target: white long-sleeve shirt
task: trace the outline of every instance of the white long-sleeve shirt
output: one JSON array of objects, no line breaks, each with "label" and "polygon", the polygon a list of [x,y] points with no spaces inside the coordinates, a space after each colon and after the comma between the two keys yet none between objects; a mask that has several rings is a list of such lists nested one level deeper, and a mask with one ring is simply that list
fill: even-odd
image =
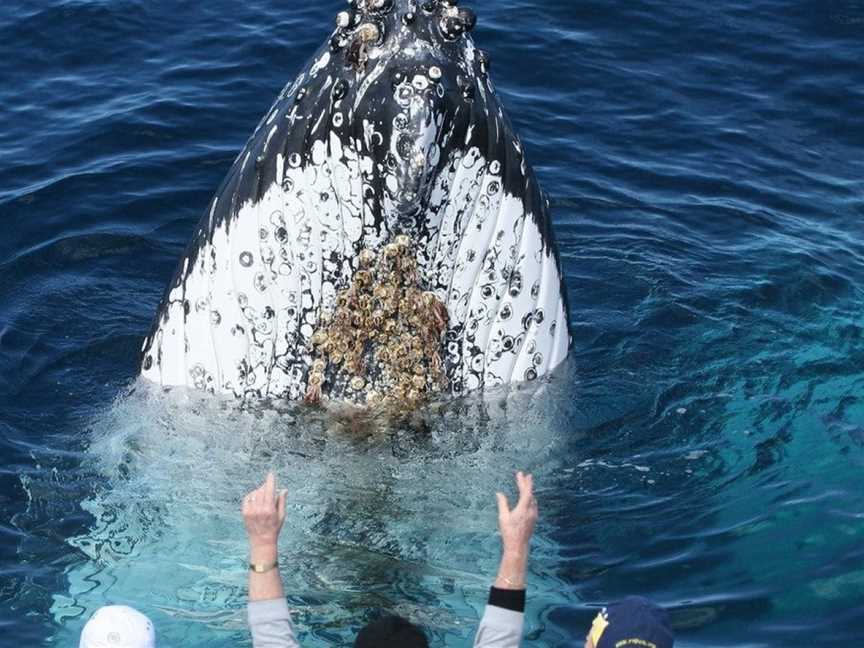
[{"label": "white long-sleeve shirt", "polygon": [[[518,600],[514,603],[511,597],[501,595],[501,591],[493,588],[475,637],[474,648],[518,648],[521,641],[524,622],[524,592],[521,598],[521,606]],[[271,600],[250,602],[248,606],[248,620],[253,640],[253,648],[299,648],[286,599],[282,598]],[[493,603],[499,603],[508,607],[501,607]]]},{"label": "white long-sleeve shirt", "polygon": [[524,613],[487,604],[474,641],[474,648],[518,648],[522,639],[524,620]]},{"label": "white long-sleeve shirt", "polygon": [[296,639],[286,598],[251,602],[248,606],[248,620],[252,636],[254,648],[300,648]]}]

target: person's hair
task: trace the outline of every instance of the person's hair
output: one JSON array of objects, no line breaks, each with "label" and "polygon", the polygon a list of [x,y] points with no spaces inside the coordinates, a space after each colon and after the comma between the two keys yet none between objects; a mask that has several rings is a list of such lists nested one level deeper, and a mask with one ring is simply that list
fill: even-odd
[{"label": "person's hair", "polygon": [[425,635],[421,629],[406,619],[398,616],[387,616],[369,623],[361,629],[356,638],[353,648],[428,648],[429,644]]}]

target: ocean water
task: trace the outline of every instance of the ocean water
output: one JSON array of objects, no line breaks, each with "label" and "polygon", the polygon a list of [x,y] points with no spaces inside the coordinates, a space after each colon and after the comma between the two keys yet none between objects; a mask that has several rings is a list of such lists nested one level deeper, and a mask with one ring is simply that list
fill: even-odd
[{"label": "ocean water", "polygon": [[786,3],[775,0],[720,0],[712,3],[539,0],[478,3],[477,42],[492,54],[494,80],[555,208],[554,217],[572,312],[573,357],[547,384],[430,406],[402,424],[280,404],[255,409],[180,392],[159,393],[135,381],[138,349],[172,269],[213,191],[272,99],[326,36],[342,2],[73,0],[6,0],[0,11],[0,646],[72,646],[89,613],[107,602],[135,604],[156,620],[162,646],[250,646],[243,614],[246,575],[239,498],[270,468],[291,491],[282,560],[289,599],[304,646],[343,645],[378,610],[396,611],[424,624],[435,645],[468,646],[497,563],[494,490],[508,489],[516,467],[535,472],[541,511],[531,568],[525,646],[565,646],[583,637],[598,606],[631,593],[646,594],[670,608],[683,648],[852,646],[864,636],[864,5],[856,0]]}]

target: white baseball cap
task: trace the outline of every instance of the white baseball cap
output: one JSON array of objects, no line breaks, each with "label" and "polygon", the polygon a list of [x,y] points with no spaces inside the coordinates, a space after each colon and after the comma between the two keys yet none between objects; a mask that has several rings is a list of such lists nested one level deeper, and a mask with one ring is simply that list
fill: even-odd
[{"label": "white baseball cap", "polygon": [[149,618],[131,607],[123,606],[105,606],[96,611],[84,627],[80,639],[79,648],[155,648],[156,644],[154,627]]}]

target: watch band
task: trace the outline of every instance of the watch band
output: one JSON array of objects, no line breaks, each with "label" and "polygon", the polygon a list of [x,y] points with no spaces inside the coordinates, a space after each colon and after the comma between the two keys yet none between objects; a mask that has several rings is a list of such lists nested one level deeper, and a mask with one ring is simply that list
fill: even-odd
[{"label": "watch band", "polygon": [[261,564],[257,563],[249,563],[249,569],[255,573],[260,574],[266,573],[278,567],[279,566],[278,559],[272,563],[265,563]]}]

